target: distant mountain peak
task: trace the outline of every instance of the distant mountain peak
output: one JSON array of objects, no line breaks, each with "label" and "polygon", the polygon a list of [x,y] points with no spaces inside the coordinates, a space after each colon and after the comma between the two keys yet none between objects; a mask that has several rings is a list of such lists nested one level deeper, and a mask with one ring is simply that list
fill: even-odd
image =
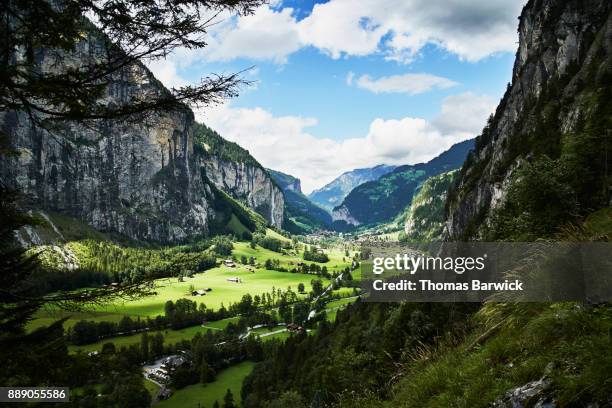
[{"label": "distant mountain peak", "polygon": [[369,168],[360,168],[345,172],[331,182],[322,187],[311,192],[308,196],[313,202],[330,211],[335,207],[341,204],[344,198],[356,187],[366,182],[375,180],[388,173],[394,170],[397,166],[382,164]]}]

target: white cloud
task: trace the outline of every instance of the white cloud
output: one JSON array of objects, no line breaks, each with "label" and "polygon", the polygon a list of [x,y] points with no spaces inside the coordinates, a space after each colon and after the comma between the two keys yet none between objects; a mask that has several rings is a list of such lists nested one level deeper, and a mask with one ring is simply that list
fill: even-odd
[{"label": "white cloud", "polygon": [[388,59],[410,62],[426,44],[434,44],[469,61],[476,61],[495,53],[516,50],[516,34],[517,19],[524,1],[488,0],[331,0],[326,3],[315,5],[310,15],[298,22],[291,8],[279,10],[271,6],[262,6],[254,15],[230,18],[211,30],[208,49],[203,54],[206,59],[223,61],[241,57],[272,60],[278,63],[284,63],[289,55],[303,47],[312,46],[336,59],[344,55],[359,56],[381,53]]},{"label": "white cloud", "polygon": [[165,59],[161,59],[152,61],[147,61],[146,65],[151,71],[157,79],[161,81],[167,88],[179,88],[188,84],[188,82],[179,75],[177,71],[177,65],[174,56],[172,56]]},{"label": "white cloud", "polygon": [[[409,164],[427,161],[447,149],[453,144],[476,136],[482,128],[488,115],[493,111],[495,104],[490,98],[467,93],[449,97],[444,100],[440,115],[431,121],[420,118],[383,119],[379,118],[372,121],[365,136],[338,141],[326,138],[318,138],[308,132],[308,127],[316,125],[316,119],[297,116],[285,116],[277,117],[262,108],[233,108],[227,104],[196,113],[197,119],[206,123],[227,139],[238,143],[249,151],[264,166],[291,174],[301,179],[304,191],[308,192],[327,183],[345,171],[384,163],[391,164]],[[456,120],[465,114],[470,114],[470,120]]]},{"label": "white cloud", "polygon": [[373,79],[368,75],[363,75],[357,79],[356,83],[358,87],[368,90],[375,93],[405,93],[410,95],[414,95],[426,92],[435,89],[447,89],[459,84],[446,78],[424,73],[409,73],[402,75],[397,75]]},{"label": "white cloud", "polygon": [[292,15],[293,9],[287,8],[278,11],[268,6],[262,6],[254,14],[240,17],[232,17],[213,27],[207,40],[209,45],[201,51],[203,57],[208,60],[215,61],[226,61],[242,57],[247,58],[272,60],[278,63],[285,63],[288,55],[298,50],[302,45],[295,21]]},{"label": "white cloud", "polygon": [[444,133],[456,133],[458,132],[471,133],[475,131],[479,134],[486,122],[487,116],[493,112],[497,104],[496,100],[490,96],[482,95],[476,95],[470,92],[449,96],[443,101],[440,114],[433,120],[433,124]]}]

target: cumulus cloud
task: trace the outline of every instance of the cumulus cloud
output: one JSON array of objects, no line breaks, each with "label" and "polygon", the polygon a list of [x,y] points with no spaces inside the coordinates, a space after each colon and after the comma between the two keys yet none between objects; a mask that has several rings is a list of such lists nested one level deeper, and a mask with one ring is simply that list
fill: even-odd
[{"label": "cumulus cloud", "polygon": [[397,75],[373,79],[368,75],[363,75],[356,80],[356,85],[360,88],[368,90],[375,93],[405,93],[410,95],[414,95],[426,92],[435,89],[447,89],[459,84],[446,78],[424,73],[409,73],[402,75]]},{"label": "cumulus cloud", "polygon": [[471,92],[464,93],[447,97],[442,104],[440,113],[433,121],[434,126],[442,132],[446,134],[467,133],[480,132],[484,126],[487,118],[489,114],[493,113],[496,106],[496,102],[494,98],[486,95],[477,95]]},{"label": "cumulus cloud", "polygon": [[276,10],[267,6],[262,6],[255,14],[239,17],[231,17],[211,30],[211,35],[208,40],[208,47],[203,50],[203,55],[207,60],[226,61],[241,57],[256,59],[268,59],[280,63],[284,63],[288,55],[296,51],[303,45],[300,40],[295,21],[292,15],[293,9],[287,8],[280,10]]},{"label": "cumulus cloud", "polygon": [[[440,114],[431,121],[420,118],[408,117],[397,119],[376,119],[371,122],[365,135],[340,141],[316,137],[309,133],[308,128],[317,124],[317,119],[298,116],[275,116],[263,108],[234,108],[227,104],[196,113],[197,119],[211,126],[227,139],[236,142],[248,150],[264,166],[291,174],[301,179],[304,191],[308,192],[329,182],[343,172],[362,167],[372,166],[383,163],[392,164],[412,164],[429,160],[456,143],[476,136],[482,128],[488,115],[493,111],[495,104],[492,98],[466,93],[449,97],[444,100]],[[460,115],[470,115],[468,122]],[[473,103],[473,108],[466,108]]]},{"label": "cumulus cloud", "polygon": [[492,0],[373,0],[331,0],[325,3],[315,5],[310,15],[298,22],[291,8],[278,9],[271,6],[263,6],[253,15],[229,18],[222,24],[212,29],[208,49],[204,54],[208,60],[227,60],[240,57],[272,60],[282,64],[288,56],[302,47],[312,46],[335,59],[345,55],[358,57],[382,52],[387,59],[410,62],[426,44],[434,44],[469,61],[476,61],[495,53],[515,50],[517,17],[525,1]]},{"label": "cumulus cloud", "polygon": [[158,80],[159,80],[168,88],[179,88],[188,84],[188,82],[178,74],[176,61],[174,57],[168,57],[170,58],[150,61],[146,63],[147,66]]}]

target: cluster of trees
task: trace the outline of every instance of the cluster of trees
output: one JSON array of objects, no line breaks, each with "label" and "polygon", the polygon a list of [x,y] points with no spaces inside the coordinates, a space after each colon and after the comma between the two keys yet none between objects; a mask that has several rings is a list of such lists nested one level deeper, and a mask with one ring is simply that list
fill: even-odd
[{"label": "cluster of trees", "polygon": [[251,256],[247,258],[245,255],[242,255],[240,261],[243,265],[250,265],[252,266],[256,264],[256,260],[255,257]]},{"label": "cluster of trees", "polygon": [[[97,241],[89,240],[77,243],[77,250],[86,253],[79,269],[87,271],[94,276],[107,275],[105,282],[132,283],[148,278],[156,278],[172,276],[184,276],[210,269],[216,265],[216,255],[225,255],[228,240],[231,254],[231,241],[225,237],[214,238],[211,242],[202,242],[193,245],[158,249],[122,246],[108,241]],[[214,244],[214,251],[208,250]]]},{"label": "cluster of trees", "polygon": [[[99,287],[113,283],[125,285],[133,284],[144,280],[172,276],[184,277],[212,268],[216,265],[216,257],[220,254],[216,251],[210,251],[211,241],[202,241],[193,244],[166,248],[150,248],[120,245],[107,241],[86,240],[68,244],[66,249],[78,254],[79,262],[77,268],[71,269],[65,268],[63,257],[50,247],[44,249],[38,256],[42,263],[37,268],[37,279],[31,283],[33,289],[40,293],[51,293],[59,291],[70,291],[86,287]],[[231,251],[231,241],[226,237],[211,240],[218,243],[218,248],[224,255]]]},{"label": "cluster of trees", "polygon": [[327,254],[323,252],[319,252],[316,248],[312,249],[310,248],[306,248],[303,253],[303,259],[307,261],[319,262],[320,263],[325,263],[329,261],[329,258]]},{"label": "cluster of trees", "polygon": [[266,259],[264,265],[265,269],[270,270],[274,270],[282,272],[286,272],[308,274],[313,274],[322,276],[329,279],[333,276],[329,273],[328,268],[324,265],[322,266],[318,264],[314,263],[309,264],[303,263],[289,269],[285,267],[281,266],[281,263],[279,259],[273,258],[275,259]]},{"label": "cluster of trees", "polygon": [[213,333],[209,331],[203,335],[199,333],[190,341],[184,341],[175,345],[175,349],[181,349],[183,355],[187,357],[188,363],[176,369],[171,375],[171,384],[173,388],[179,389],[189,385],[200,383],[204,384],[214,381],[218,372],[232,365],[248,359],[252,361],[261,361],[263,357],[263,350],[261,342],[257,339],[251,336],[239,342],[235,337],[228,336],[227,328],[225,332]]},{"label": "cluster of trees", "polygon": [[[189,299],[179,299],[174,302],[170,300],[164,304],[164,315],[159,315],[154,318],[147,317],[134,319],[125,315],[118,323],[107,321],[94,321],[80,320],[66,331],[66,336],[70,343],[77,345],[90,344],[104,339],[121,335],[128,335],[143,331],[151,331],[169,329],[176,330],[201,324],[205,322],[216,321],[236,316],[243,316],[249,325],[274,323],[277,317],[259,312],[276,308],[282,304],[287,305],[297,303],[299,299],[296,293],[289,287],[285,290],[273,287],[271,291],[258,295],[245,294],[239,302],[232,303],[226,308],[223,304],[216,310],[210,309],[203,303],[199,304]],[[247,326],[236,328],[243,329]],[[237,327],[232,325],[232,329]]]},{"label": "cluster of trees", "polygon": [[94,321],[80,320],[66,331],[66,336],[72,344],[79,345],[94,343],[105,338],[136,333],[142,331],[150,331],[168,329],[179,329],[200,324],[204,321],[214,321],[224,319],[236,315],[222,306],[217,310],[208,309],[203,303],[199,304],[188,299],[180,299],[175,302],[167,301],[164,308],[166,313],[153,318],[147,317],[143,319],[139,318],[134,319],[125,315],[118,323],[107,321]]},{"label": "cluster of trees", "polygon": [[268,249],[272,251],[281,253],[283,249],[288,249],[292,248],[291,242],[287,241],[283,241],[279,239],[273,237],[267,236],[261,233],[257,233],[253,235],[251,242],[251,247],[254,248],[258,245],[264,248]]},{"label": "cluster of trees", "polygon": [[228,236],[214,236],[211,241],[213,250],[217,254],[221,256],[230,256],[233,249],[232,238]]}]

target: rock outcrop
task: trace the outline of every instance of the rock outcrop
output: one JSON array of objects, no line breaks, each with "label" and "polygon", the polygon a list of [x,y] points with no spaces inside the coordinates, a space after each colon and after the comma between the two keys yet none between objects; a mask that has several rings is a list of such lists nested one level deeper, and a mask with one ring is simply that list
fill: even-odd
[{"label": "rock outcrop", "polygon": [[216,156],[213,155],[202,160],[202,165],[209,180],[214,183],[217,187],[236,199],[243,202],[260,214],[272,225],[281,229],[283,220],[284,204],[284,198],[283,193],[273,182],[270,176],[262,167],[242,162],[229,161]]},{"label": "rock outcrop", "polygon": [[513,70],[512,81],[493,116],[476,142],[476,153],[470,157],[462,170],[458,188],[450,201],[446,228],[448,237],[480,236],[482,227],[487,225],[493,212],[502,205],[516,170],[524,160],[529,161],[538,144],[549,144],[540,148],[545,153],[570,135],[575,132],[601,108],[603,102],[593,102],[599,90],[612,87],[612,2],[605,0],[530,0],[523,10],[519,26],[519,45]]}]

